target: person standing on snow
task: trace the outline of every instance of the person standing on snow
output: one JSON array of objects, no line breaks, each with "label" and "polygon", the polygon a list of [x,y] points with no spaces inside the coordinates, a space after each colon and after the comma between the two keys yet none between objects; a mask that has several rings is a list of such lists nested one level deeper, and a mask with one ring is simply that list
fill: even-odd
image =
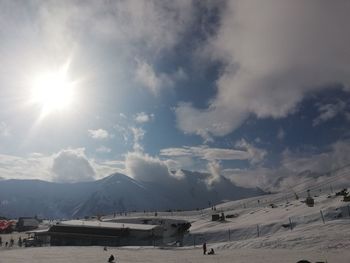
[{"label": "person standing on snow", "polygon": [[206,255],[207,250],[207,246],[205,241],[203,244],[203,254]]}]

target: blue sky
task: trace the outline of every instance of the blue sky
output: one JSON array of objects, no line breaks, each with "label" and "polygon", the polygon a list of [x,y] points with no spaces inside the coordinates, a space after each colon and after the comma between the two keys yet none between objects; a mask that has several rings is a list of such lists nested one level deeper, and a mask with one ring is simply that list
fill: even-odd
[{"label": "blue sky", "polygon": [[[305,180],[297,175],[306,170],[321,173],[350,163],[349,125],[350,121],[349,92],[350,61],[348,3],[277,1],[181,1],[0,1],[0,60],[2,65],[0,71],[0,176],[4,178],[40,179],[61,182],[72,182],[98,179],[115,172],[121,172],[141,180],[152,180],[152,173],[173,176],[171,172],[184,169],[208,172],[219,181],[222,175],[243,186],[259,186],[267,189],[282,187]],[[47,73],[56,76],[58,72],[64,72],[65,80],[75,95],[56,102],[61,93],[36,100],[32,98],[36,79],[42,80]],[[55,93],[52,86],[62,90],[57,80],[43,85],[50,95]]]}]

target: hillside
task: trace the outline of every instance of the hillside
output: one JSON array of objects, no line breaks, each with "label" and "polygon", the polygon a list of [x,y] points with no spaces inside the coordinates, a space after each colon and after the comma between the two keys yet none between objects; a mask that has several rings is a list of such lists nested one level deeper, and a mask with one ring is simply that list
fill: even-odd
[{"label": "hillside", "polygon": [[[315,205],[311,208],[305,204],[305,192],[299,200],[293,199],[286,200],[283,193],[260,196],[234,201],[230,201],[217,205],[215,211],[209,208],[199,211],[189,211],[168,213],[163,211],[157,214],[161,217],[183,219],[191,222],[190,234],[185,237],[184,243],[186,247],[205,242],[218,249],[236,249],[240,248],[251,249],[282,249],[286,248],[293,249],[315,249],[327,251],[333,249],[350,249],[350,242],[348,238],[350,234],[350,203],[342,201],[344,197],[325,192],[319,195],[318,189],[314,194]],[[211,215],[223,213],[227,216],[224,221],[211,221]],[[127,217],[146,216],[142,213],[134,213]]]},{"label": "hillside", "polygon": [[252,189],[237,187],[228,180],[224,178],[210,186],[207,185],[206,180],[209,175],[194,172],[184,171],[184,179],[174,179],[170,185],[137,181],[123,174],[114,174],[97,181],[77,183],[55,183],[37,180],[0,180],[0,206],[1,216],[12,218],[23,216],[32,216],[36,215],[42,218],[72,218],[103,214],[110,214],[115,212],[146,211],[180,210],[187,210],[208,207],[209,203],[214,205],[226,200],[235,200],[265,193],[258,189]]}]

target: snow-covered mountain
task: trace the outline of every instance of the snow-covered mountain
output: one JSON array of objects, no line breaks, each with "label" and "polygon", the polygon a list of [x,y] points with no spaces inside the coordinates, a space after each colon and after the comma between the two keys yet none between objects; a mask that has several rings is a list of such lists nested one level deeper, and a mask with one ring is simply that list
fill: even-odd
[{"label": "snow-covered mountain", "polygon": [[225,200],[234,200],[264,194],[263,190],[238,187],[224,177],[208,187],[207,180],[209,175],[203,173],[183,171],[185,176],[181,179],[174,178],[170,183],[144,182],[137,181],[125,175],[117,173],[93,182],[70,183],[55,183],[37,180],[0,180],[0,215],[12,218],[37,215],[44,218],[72,218],[102,214],[110,214],[116,212],[132,211],[180,210],[202,208],[217,204]]}]

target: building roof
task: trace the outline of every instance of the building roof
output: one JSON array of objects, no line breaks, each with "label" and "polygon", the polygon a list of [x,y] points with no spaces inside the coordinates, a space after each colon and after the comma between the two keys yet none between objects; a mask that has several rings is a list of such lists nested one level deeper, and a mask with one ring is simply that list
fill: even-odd
[{"label": "building roof", "polygon": [[37,219],[33,218],[21,218],[23,219],[19,220],[21,226],[37,226],[39,225],[39,221]]},{"label": "building roof", "polygon": [[66,221],[62,221],[56,224],[58,225],[74,227],[82,227],[80,226],[95,228],[97,227],[102,228],[119,229],[126,228],[136,230],[151,230],[160,227],[157,225],[140,224],[120,223],[114,223],[108,222],[94,221],[74,220],[70,220]]},{"label": "building roof", "polygon": [[27,231],[25,232],[29,234],[34,233],[45,233],[49,231],[49,228],[45,229],[39,229]]},{"label": "building roof", "polygon": [[16,224],[12,221],[6,220],[0,220],[0,231],[3,231],[7,229],[9,229],[13,226],[12,225]]}]

